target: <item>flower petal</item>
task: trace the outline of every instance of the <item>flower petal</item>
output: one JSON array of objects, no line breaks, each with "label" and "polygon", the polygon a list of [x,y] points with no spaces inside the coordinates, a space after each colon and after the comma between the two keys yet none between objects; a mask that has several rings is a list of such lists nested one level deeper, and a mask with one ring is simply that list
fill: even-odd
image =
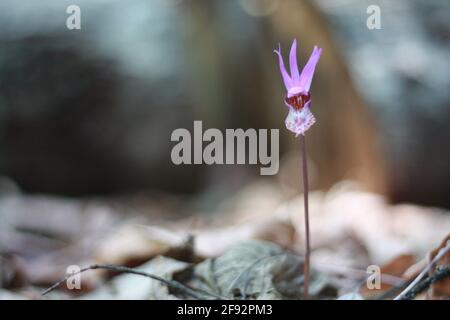
[{"label": "flower petal", "polygon": [[310,101],[305,106],[305,107],[299,110],[295,110],[294,108],[290,107],[289,109],[289,113],[285,120],[285,124],[287,129],[294,133],[298,136],[299,134],[304,135],[315,122],[316,121],[314,116],[310,110]]},{"label": "flower petal", "polygon": [[278,50],[274,50],[274,54],[275,52],[278,56],[279,60],[279,65],[280,71],[282,75],[285,86],[288,91],[292,86],[292,81],[289,75],[286,70],[283,59],[281,53],[281,49],[280,44]]},{"label": "flower petal", "polygon": [[294,40],[291,47],[289,58],[290,68],[290,72],[293,85],[298,85],[300,80],[300,78],[297,60],[297,42],[295,38]]},{"label": "flower petal", "polygon": [[303,69],[300,76],[300,87],[302,87],[304,91],[308,92],[310,89],[311,84],[315,70],[315,68],[320,58],[322,51],[322,49],[315,46],[313,51],[307,63]]}]

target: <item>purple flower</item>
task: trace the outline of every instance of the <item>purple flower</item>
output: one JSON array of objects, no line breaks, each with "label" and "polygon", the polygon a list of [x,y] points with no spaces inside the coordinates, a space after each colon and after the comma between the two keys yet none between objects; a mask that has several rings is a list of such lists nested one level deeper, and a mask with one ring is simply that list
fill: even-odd
[{"label": "purple flower", "polygon": [[315,46],[313,51],[308,61],[301,72],[299,71],[297,63],[296,46],[297,48],[296,39],[294,39],[290,52],[289,58],[290,70],[290,76],[286,70],[281,52],[281,47],[273,51],[278,55],[280,71],[287,91],[287,95],[285,99],[285,104],[289,109],[289,113],[285,121],[286,127],[298,136],[299,134],[304,135],[307,130],[315,123],[315,116],[310,112],[311,101],[310,88],[316,66],[320,58],[322,51],[322,49]]}]

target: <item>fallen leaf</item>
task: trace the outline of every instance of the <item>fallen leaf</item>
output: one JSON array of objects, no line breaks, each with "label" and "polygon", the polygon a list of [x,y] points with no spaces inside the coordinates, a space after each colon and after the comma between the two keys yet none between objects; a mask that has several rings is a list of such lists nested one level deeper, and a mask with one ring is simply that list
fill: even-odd
[{"label": "fallen leaf", "polygon": [[96,263],[103,263],[123,265],[129,265],[133,266],[138,265],[150,259],[159,255],[163,255],[173,248],[180,247],[183,245],[185,238],[167,229],[161,227],[136,225],[132,224],[125,224],[107,236],[99,243],[94,251],[94,258]]},{"label": "fallen leaf", "polygon": [[222,228],[203,229],[195,233],[195,253],[204,257],[213,257],[222,254],[237,242],[251,239],[256,240],[263,240],[272,242],[285,248],[293,248],[295,241],[295,229],[290,221],[273,215],[272,217],[263,219],[249,221],[243,224]]},{"label": "fallen leaf", "polygon": [[[193,279],[190,283],[193,287],[201,288],[207,291],[228,299],[303,299],[303,258],[293,254],[272,243],[264,241],[248,240],[239,243],[230,248],[226,253],[219,257],[206,260],[195,267]],[[327,286],[327,280],[323,275],[312,271],[311,275],[310,292],[311,297],[318,297],[319,293]]]}]

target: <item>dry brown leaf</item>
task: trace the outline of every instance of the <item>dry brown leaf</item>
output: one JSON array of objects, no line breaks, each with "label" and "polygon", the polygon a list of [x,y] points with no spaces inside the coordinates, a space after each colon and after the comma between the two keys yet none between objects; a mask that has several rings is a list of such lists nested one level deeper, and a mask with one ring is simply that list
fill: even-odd
[{"label": "dry brown leaf", "polygon": [[223,253],[234,244],[240,241],[252,239],[269,241],[279,245],[284,248],[292,248],[295,241],[295,229],[290,221],[276,217],[272,217],[261,220],[253,220],[241,225],[232,226],[227,228],[207,229],[198,232],[195,236],[195,250],[196,254],[205,257],[212,257],[217,256]]},{"label": "dry brown leaf", "polygon": [[160,227],[150,226],[134,225],[126,224],[106,237],[97,247],[94,254],[94,258],[97,263],[103,263],[125,265],[137,265],[159,255],[163,255],[173,248],[179,247],[183,245],[185,238],[169,230]]},{"label": "dry brown leaf", "polygon": [[[413,255],[408,254],[404,254],[397,257],[381,267],[381,270],[382,274],[393,275],[391,276],[401,277],[409,267],[415,263],[415,259]],[[387,288],[388,287],[392,287],[389,285],[385,284]]]},{"label": "dry brown leaf", "polygon": [[[409,204],[395,205],[390,205],[383,196],[362,191],[355,185],[349,182],[343,182],[333,187],[328,193],[318,192],[310,192],[310,223],[312,244],[315,248],[327,246],[331,243],[336,243],[349,234],[354,235],[365,247],[372,264],[382,265],[402,254],[413,254],[419,257],[424,256],[434,244],[445,236],[450,228],[450,212],[440,209]],[[303,197],[299,196],[280,208],[279,212],[290,214],[299,235],[298,239],[303,240]]]}]

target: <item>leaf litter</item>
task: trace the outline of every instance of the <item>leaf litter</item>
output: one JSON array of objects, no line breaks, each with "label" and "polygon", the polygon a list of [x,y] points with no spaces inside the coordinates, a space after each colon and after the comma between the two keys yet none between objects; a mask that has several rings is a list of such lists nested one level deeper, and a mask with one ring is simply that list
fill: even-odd
[{"label": "leaf litter", "polygon": [[[68,265],[114,264],[125,266],[175,281],[200,292],[196,298],[251,299],[302,299],[303,277],[302,196],[287,201],[273,184],[257,184],[246,188],[243,193],[257,195],[265,194],[267,205],[252,203],[248,197],[238,197],[216,206],[220,212],[212,219],[203,213],[191,214],[195,218],[153,219],[143,209],[132,218],[124,218],[122,209],[101,200],[89,201],[85,203],[58,198],[17,195],[0,198],[0,218],[7,224],[2,224],[1,259],[0,267],[4,280],[0,295],[4,299],[39,298],[43,288],[61,279]],[[450,213],[444,210],[407,204],[391,205],[381,196],[359,190],[355,184],[342,183],[326,193],[314,192],[310,194],[313,249],[312,261],[311,298],[319,299],[392,299],[417,277],[445,245],[450,227]],[[82,290],[75,292],[66,290],[62,286],[45,297],[51,299],[71,298],[84,299],[169,299],[194,298],[155,279],[143,279],[136,275],[105,270],[83,272]],[[449,266],[448,252],[429,269],[423,280],[430,282],[426,288],[416,295],[414,299],[449,299],[448,277],[434,282],[435,274]],[[379,264],[382,275],[381,287],[370,291],[365,284],[368,277],[367,266]],[[65,218],[43,225],[42,218],[59,209],[64,212]],[[72,221],[71,230],[67,233],[67,225],[58,221]],[[84,229],[85,218],[96,222]],[[25,219],[32,213],[35,222]],[[39,232],[30,233],[34,225]]]}]

